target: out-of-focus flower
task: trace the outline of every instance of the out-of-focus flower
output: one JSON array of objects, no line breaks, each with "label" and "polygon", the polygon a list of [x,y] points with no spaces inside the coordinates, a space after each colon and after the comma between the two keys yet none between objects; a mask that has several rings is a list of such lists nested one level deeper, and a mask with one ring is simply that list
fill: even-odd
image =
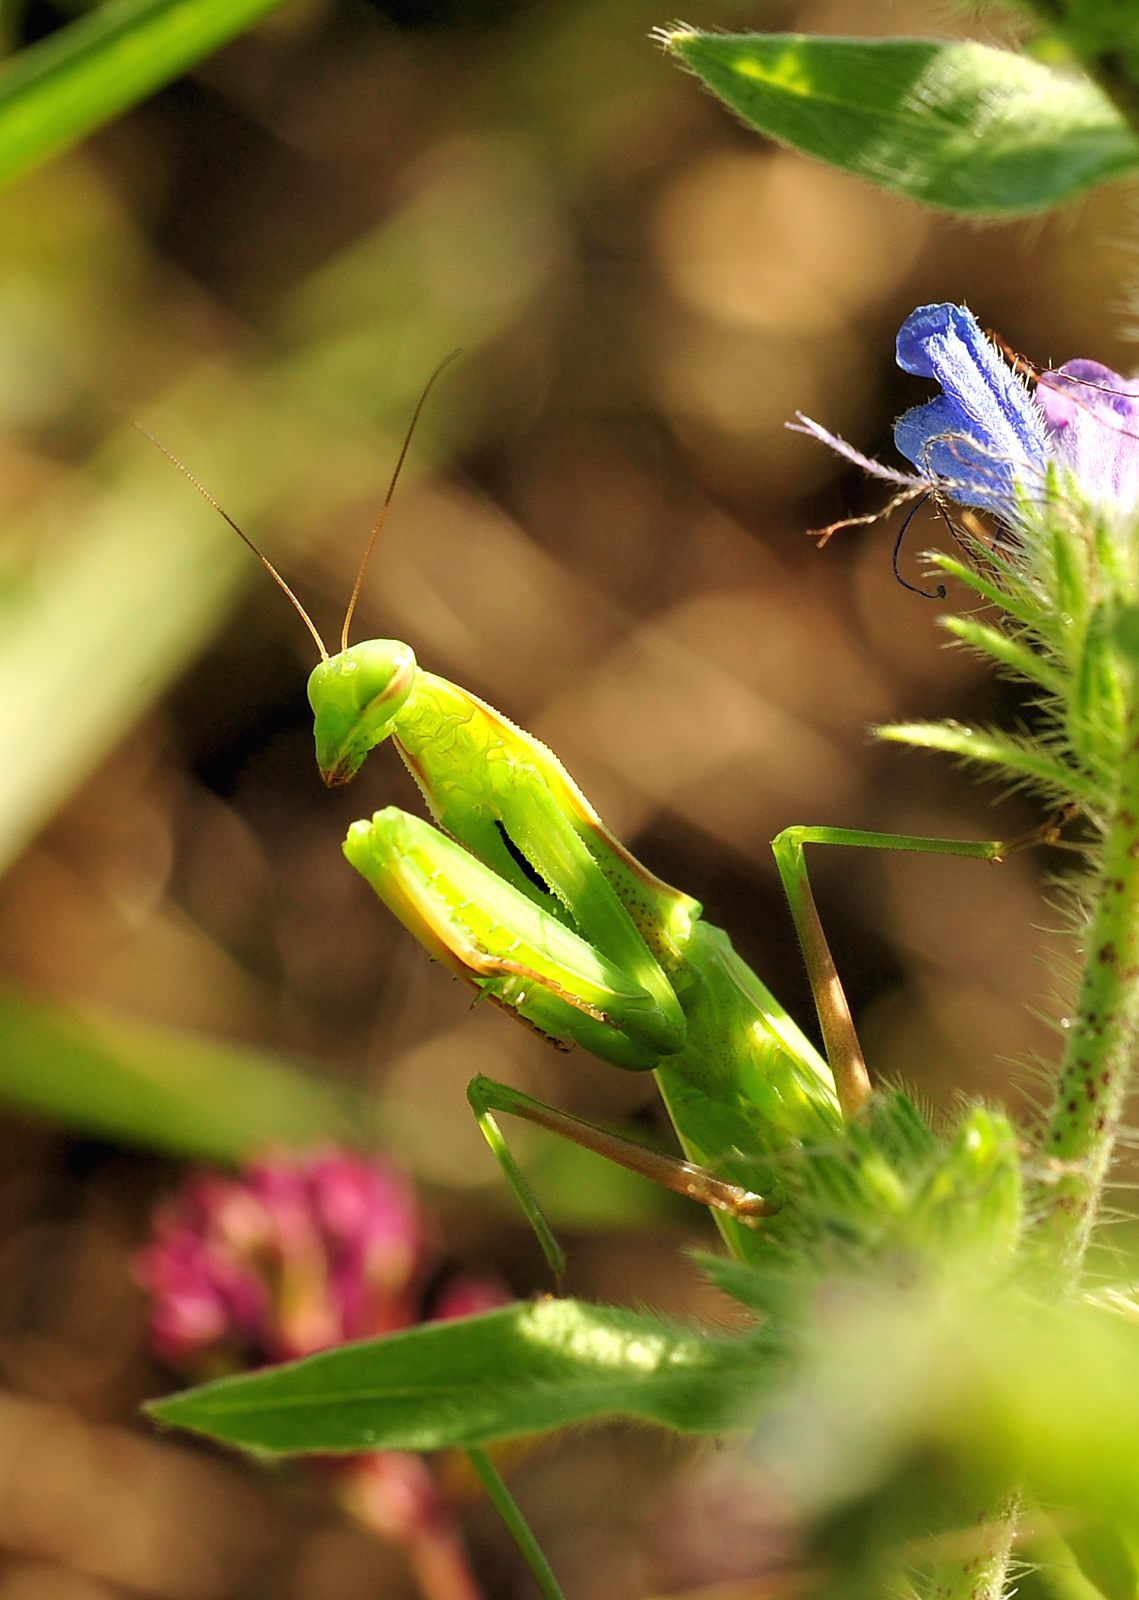
[{"label": "out-of-focus flower", "polygon": [[818,438],[873,475],[899,487],[901,499],[928,489],[963,504],[987,510],[1013,525],[1024,503],[1043,495],[1050,466],[1070,475],[1076,491],[1089,503],[1107,511],[1132,512],[1139,501],[1139,381],[1129,380],[1094,361],[1072,360],[1056,371],[1032,372],[1033,388],[1003,356],[969,310],[961,305],[939,304],[917,308],[905,321],[896,339],[897,362],[905,371],[939,382],[942,394],[905,412],[894,425],[897,448],[918,470],[917,474],[895,471],[870,458],[808,418],[798,417],[798,429]]},{"label": "out-of-focus flower", "polygon": [[419,1321],[420,1284],[433,1254],[429,1232],[411,1185],[389,1165],[344,1152],[325,1151],[307,1155],[270,1157],[250,1163],[240,1175],[192,1174],[179,1194],[156,1212],[151,1242],[135,1259],[136,1276],[151,1298],[151,1331],[155,1349],[169,1364],[184,1368],[252,1365],[289,1359],[346,1341],[394,1331]]},{"label": "out-of-focus flower", "polygon": [[[207,1171],[191,1174],[178,1195],[157,1209],[150,1242],[135,1256],[135,1276],[151,1298],[151,1339],[157,1354],[170,1365],[196,1378],[304,1356],[344,1342],[394,1332],[424,1320],[424,1284],[436,1264],[434,1235],[409,1181],[385,1161],[338,1150],[264,1156],[233,1177]],[[329,1460],[321,1465],[344,1504],[372,1530],[403,1549],[427,1600],[481,1600],[451,1513],[426,1463],[418,1456],[388,1452]],[[430,1317],[461,1317],[492,1309],[508,1299],[502,1285],[489,1277],[457,1277],[438,1291]]]},{"label": "out-of-focus flower", "polygon": [[475,1276],[463,1275],[445,1285],[435,1300],[430,1312],[430,1320],[448,1320],[476,1315],[500,1307],[504,1301],[502,1286],[498,1279],[490,1276]]}]

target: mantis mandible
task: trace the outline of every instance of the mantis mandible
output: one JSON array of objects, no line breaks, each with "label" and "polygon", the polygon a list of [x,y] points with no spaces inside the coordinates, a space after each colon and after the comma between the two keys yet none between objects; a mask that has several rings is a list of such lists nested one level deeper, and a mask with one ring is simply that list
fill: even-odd
[{"label": "mantis mandible", "polygon": [[[419,667],[408,644],[383,638],[349,645],[351,625],[364,576],[424,402],[448,357],[422,391],[355,580],[336,653],[331,654],[305,609],[273,565],[177,459],[161,447],[253,551],[300,614],[321,656],[308,681],[318,767],[328,787],[349,782],[374,748],[390,738],[421,789],[433,823],[390,806],[351,826],[343,848],[349,861],[428,951],[477,990],[563,1048],[579,1045],[623,1070],[653,1072],[684,1156],[664,1156],[480,1075],[467,1091],[482,1132],[532,1224],[560,1286],[565,1257],[499,1129],[495,1113],[514,1114],[562,1134],[711,1208],[728,1246],[739,1259],[754,1260],[781,1211],[780,1160],[790,1151],[833,1145],[871,1099],[870,1079],[806,875],[804,847],[821,843],[998,860],[1012,844],[938,839],[828,827],[790,827],[773,841],[775,858],[807,966],[825,1051],[823,1057],[718,928],[702,920],[700,903],[654,876],[611,834],[551,751],[467,690]],[[1015,846],[1050,834],[1038,829]]]}]

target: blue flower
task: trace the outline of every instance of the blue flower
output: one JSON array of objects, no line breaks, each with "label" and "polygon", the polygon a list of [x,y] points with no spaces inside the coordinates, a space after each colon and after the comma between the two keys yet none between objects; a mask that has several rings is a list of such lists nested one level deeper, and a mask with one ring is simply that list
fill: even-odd
[{"label": "blue flower", "polygon": [[799,427],[899,489],[895,504],[925,489],[961,503],[988,510],[1007,523],[1016,523],[1022,500],[1041,497],[1050,465],[1067,472],[1086,501],[1107,510],[1130,512],[1139,507],[1139,381],[1129,380],[1092,360],[1074,360],[1055,371],[1036,371],[1034,391],[1000,353],[968,309],[947,303],[915,309],[899,330],[896,347],[898,364],[907,372],[939,382],[942,394],[904,413],[894,425],[897,448],[918,469],[916,474],[898,472],[870,459],[809,419],[799,416]]},{"label": "blue flower", "polygon": [[899,450],[918,468],[922,477],[959,502],[989,510],[1007,520],[1015,512],[1017,486],[1030,490],[1041,485],[1049,453],[1044,418],[1020,376],[1006,363],[967,309],[949,304],[920,307],[909,316],[897,335],[897,362],[905,371],[940,382],[943,393],[934,400],[905,412],[895,424],[894,437]]}]

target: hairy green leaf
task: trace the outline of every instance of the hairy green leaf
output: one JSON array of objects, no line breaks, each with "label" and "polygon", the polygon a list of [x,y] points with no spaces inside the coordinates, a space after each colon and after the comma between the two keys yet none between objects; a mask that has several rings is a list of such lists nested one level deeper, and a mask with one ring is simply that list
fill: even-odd
[{"label": "hairy green leaf", "polygon": [[975,728],[950,721],[938,723],[902,723],[883,726],[875,730],[876,736],[885,740],[948,753],[970,762],[1003,769],[1010,775],[1063,800],[1074,798],[1094,805],[1100,798],[1099,791],[1091,779],[1071,765],[1055,758],[1039,742],[991,729]]},{"label": "hairy green leaf", "polygon": [[148,1409],[156,1420],[247,1448],[286,1454],[386,1449],[431,1450],[449,1446],[476,1446],[505,1438],[615,1417],[633,1418],[685,1432],[721,1432],[746,1428],[755,1415],[757,1394],[770,1359],[759,1336],[711,1337],[646,1314],[551,1299],[517,1304],[477,1317],[424,1325],[387,1338],[345,1346],[290,1364],[224,1380],[155,1403]]},{"label": "hairy green leaf", "polygon": [[941,624],[959,640],[980,654],[987,656],[1006,670],[1037,684],[1049,693],[1058,694],[1064,693],[1065,685],[1062,675],[1051,662],[1016,636],[967,614],[945,616]]},{"label": "hairy green leaf", "polygon": [[1037,627],[1039,623],[1039,606],[1018,592],[1011,574],[1000,565],[1000,552],[989,553],[989,562],[1010,581],[1002,582],[991,580],[984,571],[967,561],[942,551],[930,551],[929,558],[938,569],[974,591],[983,599],[991,603],[1027,628]]},{"label": "hairy green leaf", "polygon": [[1035,211],[1055,204],[1139,164],[1139,141],[1102,91],[1086,79],[1068,77],[1018,55],[971,42],[713,34],[678,27],[662,34],[664,45],[751,126],[797,149],[890,190],[938,208],[973,214]]}]

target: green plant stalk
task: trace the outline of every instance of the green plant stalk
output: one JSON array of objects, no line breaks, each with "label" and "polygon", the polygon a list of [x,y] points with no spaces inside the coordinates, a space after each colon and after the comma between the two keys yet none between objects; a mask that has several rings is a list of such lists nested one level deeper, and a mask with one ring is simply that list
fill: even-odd
[{"label": "green plant stalk", "polygon": [[1072,1292],[1077,1286],[1087,1245],[1095,1225],[1139,1037],[1139,695],[1134,673],[1130,675],[1130,706],[1123,733],[1117,796],[1106,834],[1088,937],[1076,1015],[1070,1028],[1053,1105],[1044,1128],[1040,1152],[1044,1164],[1029,1193],[1036,1224],[1027,1244],[1030,1258],[1040,1269],[1050,1291]]},{"label": "green plant stalk", "polygon": [[0,185],[14,180],[71,145],[187,69],[258,20],[282,0],[111,0],[0,65]]},{"label": "green plant stalk", "polygon": [[483,1450],[472,1448],[467,1453],[472,1467],[526,1562],[545,1600],[565,1600],[563,1592],[525,1518],[501,1476]]},{"label": "green plant stalk", "polygon": [[[1115,807],[1107,830],[1089,930],[1076,1014],[1069,1029],[1054,1099],[1038,1149],[1042,1167],[1029,1191],[1029,1212],[1035,1220],[1025,1249],[1047,1293],[1069,1295],[1076,1289],[1089,1239],[1095,1226],[1139,1038],[1139,711],[1136,682],[1131,674],[1131,706],[1121,742],[1122,756]],[[949,1562],[933,1574],[926,1592],[930,1600],[1001,1600],[1008,1592],[1009,1569],[1017,1525],[1019,1496],[1015,1494],[986,1523],[984,1555]]]}]

